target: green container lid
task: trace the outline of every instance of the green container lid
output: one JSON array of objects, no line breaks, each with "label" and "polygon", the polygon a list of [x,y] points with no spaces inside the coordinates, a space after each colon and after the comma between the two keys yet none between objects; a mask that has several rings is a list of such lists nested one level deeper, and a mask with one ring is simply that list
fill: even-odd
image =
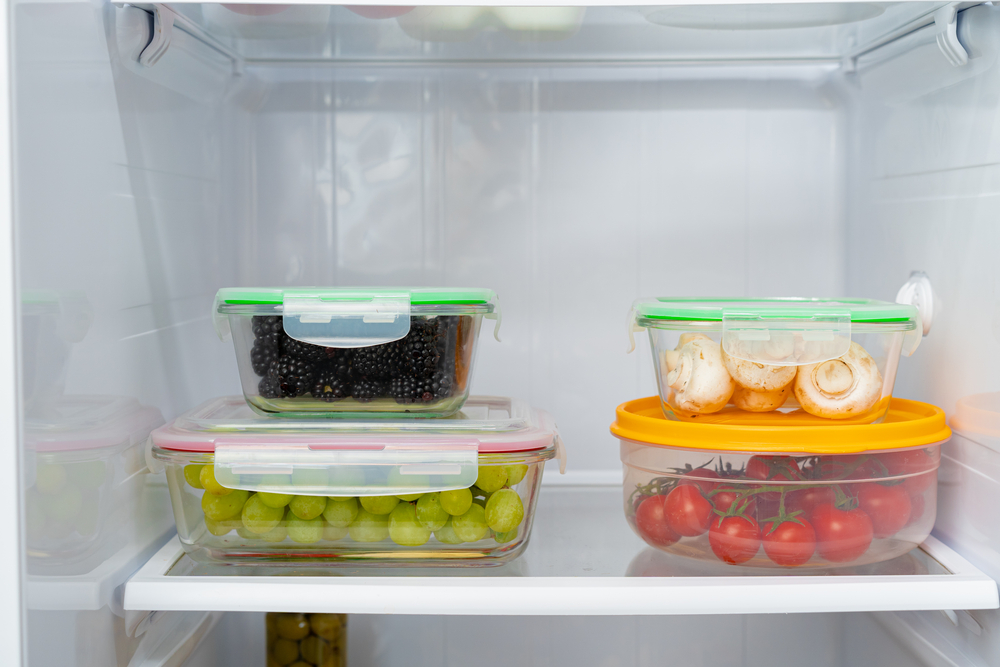
[{"label": "green container lid", "polygon": [[656,320],[672,321],[721,322],[727,318],[802,320],[847,319],[852,322],[871,324],[916,322],[918,312],[915,306],[869,299],[747,298],[718,298],[660,297],[637,300],[633,306],[637,319],[645,326],[656,326]]},{"label": "green container lid", "polygon": [[[236,312],[229,306],[254,305],[268,306],[283,305],[286,295],[313,295],[323,301],[360,301],[388,295],[409,295],[410,306],[431,305],[480,305],[492,307],[497,298],[493,290],[478,288],[407,288],[385,287],[372,288],[362,287],[252,288],[233,287],[220,289],[216,297],[216,301],[219,312]],[[268,308],[267,312],[281,312]]]}]

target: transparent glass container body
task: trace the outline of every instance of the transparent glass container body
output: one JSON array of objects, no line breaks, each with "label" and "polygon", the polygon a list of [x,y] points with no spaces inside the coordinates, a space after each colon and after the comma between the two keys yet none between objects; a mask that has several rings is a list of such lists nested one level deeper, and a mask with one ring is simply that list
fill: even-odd
[{"label": "transparent glass container body", "polygon": [[[85,554],[97,544],[107,530],[106,522],[115,477],[121,478],[120,471],[116,474],[116,450],[101,450],[37,453],[35,483],[30,486],[26,494],[25,523],[29,556],[44,561],[56,559],[62,562]],[[141,457],[142,447],[136,447]]]},{"label": "transparent glass container body", "polygon": [[[880,423],[888,411],[899,361],[911,324],[853,324],[850,333],[850,347],[843,356],[810,363],[808,352],[799,355],[800,362],[778,366],[724,356],[722,324],[715,322],[674,321],[669,323],[639,320],[647,329],[659,394],[664,415],[672,420],[757,425],[805,425],[811,422],[830,424]],[[762,342],[750,356],[762,360],[768,353],[767,342]],[[685,346],[693,341],[692,354],[685,355]],[[782,345],[777,345],[776,355],[783,354]],[[787,345],[803,347],[802,340]]]},{"label": "transparent glass container body", "polygon": [[940,443],[925,447],[836,455],[752,453],[735,453],[656,446],[619,439],[624,472],[623,502],[626,519],[636,534],[653,547],[668,553],[724,565],[772,568],[819,568],[844,567],[885,561],[909,552],[929,536],[935,521]]},{"label": "transparent glass container body", "polygon": [[555,456],[555,445],[536,451],[479,454],[477,484],[467,489],[396,496],[371,496],[277,495],[215,488],[216,494],[201,487],[201,469],[214,470],[214,454],[166,450],[153,446],[153,455],[164,462],[179,537],[185,551],[195,560],[296,565],[304,562],[385,564],[395,566],[418,565],[500,565],[518,556],[528,544],[545,461]]},{"label": "transparent glass container body", "polygon": [[348,618],[347,614],[315,613],[310,614],[269,612],[265,616],[267,658],[266,667],[282,667],[286,665],[312,665],[318,667],[347,667],[347,629]]},{"label": "transparent glass container body", "polygon": [[[431,417],[447,416],[459,411],[469,396],[476,348],[483,314],[410,314],[410,332],[400,340],[365,347],[349,348],[328,347],[292,340],[280,330],[281,316],[228,313],[228,317],[237,359],[243,393],[250,407],[262,415],[293,418],[312,417],[400,416]],[[255,344],[264,330],[274,332],[275,325],[281,333],[280,355],[295,365],[284,369],[289,372],[278,377],[267,361],[278,357],[266,357],[255,351]]]}]

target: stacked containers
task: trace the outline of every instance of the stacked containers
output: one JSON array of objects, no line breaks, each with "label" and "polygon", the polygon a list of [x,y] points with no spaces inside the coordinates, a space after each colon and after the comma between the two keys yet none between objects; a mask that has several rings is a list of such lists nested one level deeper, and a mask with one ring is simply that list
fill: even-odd
[{"label": "stacked containers", "polygon": [[629,316],[630,332],[648,330],[659,396],[622,404],[611,430],[619,440],[625,474],[624,499],[626,517],[633,530],[651,546],[674,554],[733,565],[831,567],[878,562],[902,555],[926,538],[934,523],[940,445],[950,437],[942,411],[934,406],[891,398],[899,357],[917,349],[923,329],[918,310],[912,305],[865,300],[678,298],[637,299]]},{"label": "stacked containers", "polygon": [[215,300],[216,327],[221,336],[233,335],[245,400],[227,398],[212,400],[151,434],[152,455],[165,464],[180,540],[192,558],[207,560],[261,560],[286,563],[354,561],[427,564],[452,563],[498,564],[518,555],[526,546],[544,462],[556,455],[559,438],[549,415],[510,399],[477,398],[468,402],[475,346],[482,318],[501,319],[495,293],[480,289],[223,289]]}]

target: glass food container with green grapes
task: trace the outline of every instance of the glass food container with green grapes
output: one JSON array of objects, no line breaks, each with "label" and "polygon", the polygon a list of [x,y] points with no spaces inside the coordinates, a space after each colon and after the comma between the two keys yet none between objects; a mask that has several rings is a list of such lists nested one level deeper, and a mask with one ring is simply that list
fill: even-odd
[{"label": "glass food container with green grapes", "polygon": [[495,336],[500,322],[499,301],[491,289],[466,288],[224,288],[217,293],[214,309],[215,328],[221,339],[233,338],[244,396],[251,407],[260,414],[281,417],[441,417],[457,412],[468,398],[478,336],[483,318],[496,320]]},{"label": "glass food container with green grapes", "polygon": [[509,398],[471,397],[455,416],[432,420],[277,420],[257,416],[239,396],[211,400],[151,433],[151,456],[165,466],[180,542],[191,557],[199,561],[291,563],[330,562],[441,565],[497,565],[517,557],[527,545],[545,462],[559,455],[564,467],[561,440],[549,414]]}]

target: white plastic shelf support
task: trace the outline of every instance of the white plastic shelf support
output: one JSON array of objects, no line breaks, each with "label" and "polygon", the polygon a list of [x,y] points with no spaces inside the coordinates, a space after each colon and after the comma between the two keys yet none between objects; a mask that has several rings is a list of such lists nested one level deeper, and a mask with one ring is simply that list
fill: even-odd
[{"label": "white plastic shelf support", "polygon": [[550,488],[541,496],[531,543],[522,558],[500,568],[385,570],[332,567],[315,577],[301,571],[287,577],[274,567],[264,572],[254,567],[201,567],[188,560],[176,538],[163,547],[126,585],[124,605],[127,610],[277,611],[449,615],[668,615],[993,609],[1000,606],[996,582],[935,538],[928,538],[918,556],[908,555],[900,568],[873,569],[862,574],[784,573],[743,568],[705,570],[691,567],[689,562],[648,549],[630,530],[621,515],[621,488]]}]

